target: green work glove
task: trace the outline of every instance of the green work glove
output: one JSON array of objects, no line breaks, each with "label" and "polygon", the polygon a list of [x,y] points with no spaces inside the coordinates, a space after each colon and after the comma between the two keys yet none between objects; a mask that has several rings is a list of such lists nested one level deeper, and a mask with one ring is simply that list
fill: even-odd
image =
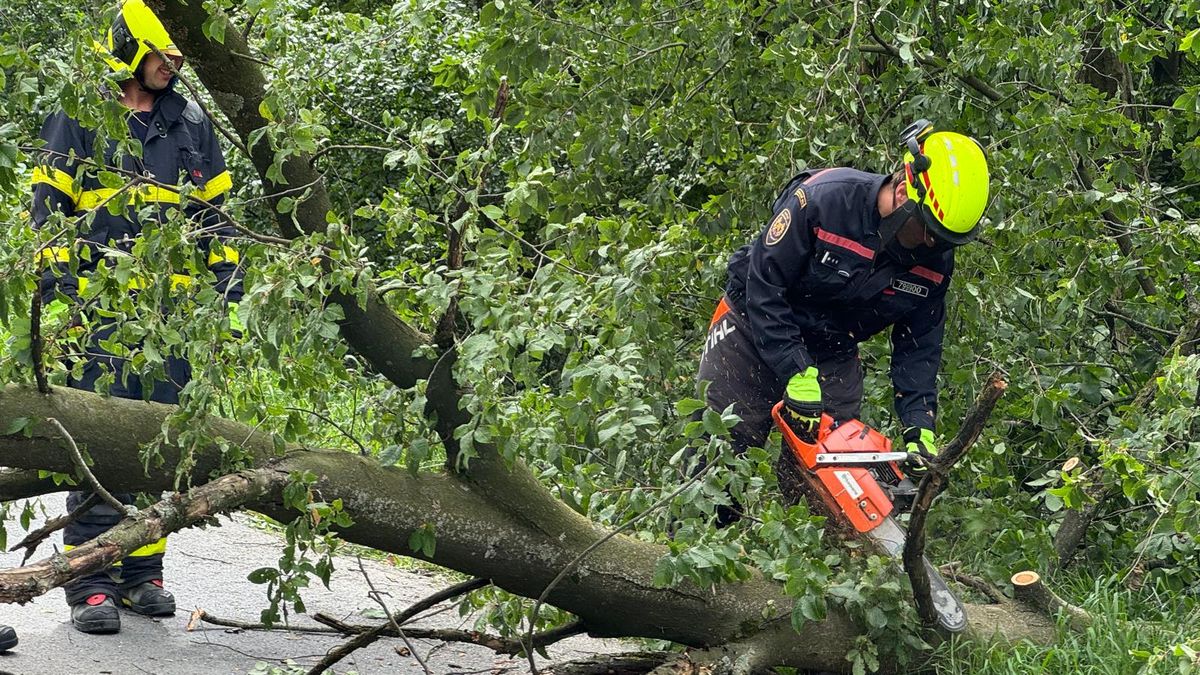
[{"label": "green work glove", "polygon": [[933,430],[917,427],[909,427],[902,433],[906,451],[909,455],[908,463],[921,472],[927,469],[929,465],[938,455],[938,451]]},{"label": "green work glove", "polygon": [[784,416],[793,430],[804,440],[814,440],[823,411],[822,400],[817,368],[810,366],[806,370],[791,377],[787,385],[784,400]]},{"label": "green work glove", "polygon": [[227,303],[227,314],[230,326],[230,337],[235,340],[241,339],[244,331],[244,326],[240,320],[238,313],[238,303]]}]

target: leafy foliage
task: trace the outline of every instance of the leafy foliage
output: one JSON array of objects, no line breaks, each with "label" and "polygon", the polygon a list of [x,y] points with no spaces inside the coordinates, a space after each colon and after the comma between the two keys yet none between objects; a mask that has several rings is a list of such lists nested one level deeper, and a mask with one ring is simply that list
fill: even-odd
[{"label": "leafy foliage", "polygon": [[[895,650],[916,647],[904,584],[883,561],[828,542],[821,518],[803,507],[780,507],[771,468],[777,445],[732,458],[722,437],[737,418],[695,406],[694,371],[707,317],[722,289],[726,256],[761,230],[778,185],[808,166],[849,165],[884,173],[898,164],[897,132],[918,116],[982,139],[994,173],[984,241],[962,250],[951,296],[940,418],[947,435],[991,369],[1005,369],[1011,386],[974,453],[964,462],[930,522],[934,558],[955,559],[1001,585],[1015,567],[1051,568],[1054,536],[1066,513],[1103,498],[1082,569],[1119,571],[1122,582],[1079,591],[1113,615],[1196,587],[1198,533],[1197,362],[1194,344],[1172,344],[1196,319],[1200,105],[1198,3],[895,2],[877,5],[748,0],[672,0],[658,3],[411,0],[390,4],[256,0],[240,4],[206,31],[244,31],[269,80],[262,142],[274,152],[275,170],[299,154],[314,156],[335,204],[325,231],[289,243],[246,241],[245,338],[231,342],[224,306],[203,283],[181,301],[164,281],[130,297],[121,280],[178,271],[204,277],[190,225],[179,217],[151,226],[137,249],[100,272],[90,301],[119,320],[117,341],[137,373],[160,378],[165,354],[186,355],[198,371],[166,433],[198,446],[197,421],[215,413],[258,425],[288,442],[344,447],[417,472],[438,469],[446,457],[425,415],[424,383],[402,390],[388,384],[337,339],[342,310],[325,299],[333,288],[358,296],[373,282],[399,316],[431,334],[454,299],[458,377],[472,421],[455,432],[468,460],[473,443],[495,443],[509,460],[524,460],[565,503],[603,525],[621,526],[707,466],[670,504],[637,524],[635,536],[668,543],[656,582],[728,583],[760,569],[798,598],[793,624],[821,619],[830,601],[847,607],[872,636],[850,658],[854,669],[869,670]],[[0,323],[8,333],[0,373],[5,382],[32,380],[28,299],[36,277],[31,252],[78,224],[63,221],[36,233],[25,224],[36,127],[48,111],[61,107],[114,139],[125,134],[120,108],[98,91],[107,75],[89,47],[107,16],[76,0],[14,1],[0,28],[0,218],[9,226],[0,246]],[[1195,634],[1150,631],[1116,661],[1156,671],[1194,660]],[[227,147],[239,184],[227,211],[249,232],[272,233],[274,219],[246,158]],[[867,421],[893,433],[886,343],[865,344]],[[65,315],[49,312],[43,330],[52,380],[61,382],[77,344]],[[478,595],[493,621],[516,631],[529,609],[520,599]],[[325,540],[340,511],[329,504],[316,521],[297,519],[289,546]],[[279,599],[286,580],[311,572],[291,548],[279,568],[260,575]],[[714,529],[711,514],[734,498],[748,516],[733,527]],[[1072,642],[1045,659],[1066,671],[1083,659]],[[949,654],[947,668],[982,668],[993,656]],[[465,264],[451,265],[446,241],[453,230],[464,239]],[[433,529],[413,534],[412,549],[434,552]],[[303,185],[276,208],[289,214],[306,198]],[[1195,614],[1195,596],[1181,595],[1175,617]],[[563,620],[550,609],[538,622]]]}]

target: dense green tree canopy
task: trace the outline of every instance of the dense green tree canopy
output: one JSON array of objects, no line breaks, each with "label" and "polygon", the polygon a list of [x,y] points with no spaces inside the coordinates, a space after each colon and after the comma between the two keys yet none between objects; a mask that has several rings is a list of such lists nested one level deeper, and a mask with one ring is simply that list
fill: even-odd
[{"label": "dense green tree canopy", "polygon": [[[1060,673],[1103,653],[1109,672],[1187,672],[1200,640],[1194,628],[1200,579],[1200,442],[1197,438],[1200,245],[1200,2],[786,2],[682,0],[659,2],[406,1],[208,0],[204,25],[167,25],[247,47],[232,58],[266,77],[260,127],[244,141],[258,159],[226,142],[236,187],[227,209],[244,234],[246,336],[231,342],[220,297],[202,283],[184,302],[172,299],[165,271],[205,274],[192,226],[180,218],[152,226],[133,254],[114,261],[88,302],[121,320],[133,367],[153,377],[169,352],[191,357],[198,375],[161,433],[183,447],[208,443],[199,421],[219,415],[277,434],[278,442],[340,447],[418,472],[469,467],[478,445],[528,465],[557,498],[599,524],[619,527],[686,481],[691,447],[716,467],[630,528],[637,538],[670,544],[656,568],[655,583],[735,583],[756,569],[787,584],[797,626],[824,617],[830,603],[846,608],[868,635],[847,658],[861,670],[918,645],[903,580],[883,561],[835,545],[807,509],[781,507],[771,467],[775,448],[731,458],[721,434],[736,419],[711,413],[694,424],[696,360],[730,253],[761,231],[778,190],[799,169],[840,165],[887,173],[899,165],[899,130],[920,116],[980,139],[989,156],[993,191],[982,238],[958,252],[941,377],[939,433],[950,436],[990,371],[1004,371],[1009,390],[932,515],[931,554],[1002,586],[1016,569],[1057,570],[1068,595],[1111,619],[1145,622],[1139,638],[1113,646],[1082,636],[1022,657]],[[0,319],[7,334],[0,373],[6,383],[33,382],[30,306],[37,247],[70,238],[79,224],[66,218],[38,232],[30,229],[28,187],[43,117],[60,107],[133,153],[105,65],[91,48],[115,9],[71,0],[8,0],[0,11],[0,264]],[[416,358],[449,353],[464,412],[449,453],[422,379],[400,385],[338,332],[350,301],[365,302],[369,288],[406,324],[435,338]],[[867,421],[894,435],[887,342],[866,343]],[[41,327],[52,384],[61,384],[69,355],[79,347],[64,314],[50,307]],[[232,102],[203,90],[201,54],[183,75],[228,135],[243,133]],[[477,596],[497,623],[515,631],[533,603],[491,591]],[[729,529],[714,529],[710,514],[730,491],[751,516]],[[983,649],[938,652],[947,669],[980,669],[992,657]],[[139,273],[165,281],[131,298],[117,282]],[[320,189],[323,231],[302,225]],[[287,183],[299,161],[320,183]],[[130,177],[100,168],[105,185],[121,188]],[[1083,518],[1082,540],[1055,536]],[[434,546],[433,524],[412,547]],[[245,458],[229,445],[226,469]]]}]

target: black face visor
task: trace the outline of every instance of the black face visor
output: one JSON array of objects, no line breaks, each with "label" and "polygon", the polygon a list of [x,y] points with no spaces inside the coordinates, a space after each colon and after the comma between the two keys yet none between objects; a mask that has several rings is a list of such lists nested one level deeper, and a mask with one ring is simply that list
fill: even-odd
[{"label": "black face visor", "polygon": [[[926,209],[916,202],[909,200],[895,209],[892,213],[882,218],[879,231],[883,250],[888,256],[900,263],[914,265],[940,257],[958,245],[941,237],[939,228],[931,227],[927,220]],[[903,247],[898,240],[898,232],[911,221],[920,223],[926,235],[935,242],[932,246],[921,244],[911,249]]]}]

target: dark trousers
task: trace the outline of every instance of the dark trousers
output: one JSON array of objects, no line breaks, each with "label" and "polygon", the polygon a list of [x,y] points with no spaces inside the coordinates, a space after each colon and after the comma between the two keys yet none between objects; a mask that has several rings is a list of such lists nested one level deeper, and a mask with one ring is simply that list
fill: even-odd
[{"label": "dark trousers", "polygon": [[[754,346],[748,320],[742,316],[723,299],[710,326],[699,368],[698,380],[711,382],[705,398],[709,408],[720,412],[733,403],[733,411],[743,420],[731,430],[733,448],[740,454],[750,447],[762,447],[772,427],[771,408],[783,398],[787,383],[780,383],[771,368],[762,360]],[[849,352],[827,354],[813,353],[819,375],[824,410],[838,422],[858,418],[861,412],[864,373],[857,350]]]},{"label": "dark trousers", "polygon": [[[64,587],[68,604],[78,604],[93,594],[104,593],[119,601],[119,589],[162,578],[162,561],[166,543],[165,538],[136,550],[109,570],[96,573],[75,580]],[[98,342],[111,336],[113,326],[103,326],[90,337],[81,377],[68,376],[67,385],[73,388],[94,391],[101,376],[111,372],[116,380],[106,389],[111,396],[140,400],[147,398],[140,378],[127,371],[125,360],[114,356],[101,348]],[[110,529],[126,516],[105,502],[91,508],[64,529],[63,539],[66,549],[81,545]],[[148,400],[178,405],[180,392],[191,378],[191,368],[186,360],[169,356],[166,361],[166,381],[154,383],[149,393]],[[91,491],[73,491],[68,494],[67,507],[70,512],[90,497]],[[115,497],[124,504],[134,504],[135,495],[128,493],[116,493]],[[103,452],[104,448],[88,448],[93,456]]]},{"label": "dark trousers", "polygon": [[[741,454],[751,447],[763,447],[773,425],[771,410],[783,397],[787,383],[780,383],[771,368],[763,361],[753,343],[748,320],[731,307],[726,299],[722,299],[712,319],[700,363],[698,381],[709,381],[706,397],[707,408],[720,412],[733,403],[733,412],[742,419],[731,431],[731,444],[735,453]],[[857,350],[847,353],[813,354],[819,374],[823,407],[836,421],[859,418],[861,410],[864,374],[859,356]],[[740,507],[735,503],[733,507],[718,507],[717,526],[728,525],[740,518]]]}]

